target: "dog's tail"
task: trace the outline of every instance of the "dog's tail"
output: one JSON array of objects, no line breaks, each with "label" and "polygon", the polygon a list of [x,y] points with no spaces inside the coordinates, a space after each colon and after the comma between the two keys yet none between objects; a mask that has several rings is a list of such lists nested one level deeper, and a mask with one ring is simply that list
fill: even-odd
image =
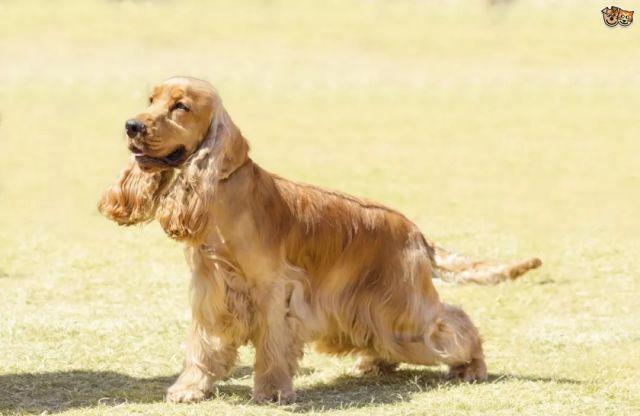
[{"label": "dog's tail", "polygon": [[436,277],[440,277],[443,281],[460,284],[471,283],[486,285],[493,285],[508,280],[513,280],[524,274],[530,270],[540,267],[543,263],[540,259],[535,257],[524,260],[508,261],[480,261],[474,260],[456,253],[450,252],[434,244],[435,252],[435,259]]}]

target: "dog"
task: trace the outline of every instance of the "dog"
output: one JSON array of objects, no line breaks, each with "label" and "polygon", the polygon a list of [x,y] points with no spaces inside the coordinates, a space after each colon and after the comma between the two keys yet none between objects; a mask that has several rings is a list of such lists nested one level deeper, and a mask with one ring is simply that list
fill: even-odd
[{"label": "dog", "polygon": [[101,197],[97,208],[104,216],[124,226],[157,220],[169,237],[183,242],[191,273],[191,297],[192,319],[184,370],[167,392],[168,402],[194,402],[207,397],[216,382],[232,370],[239,347],[250,342],[255,348],[253,400],[259,403],[275,400],[284,404],[296,399],[292,381],[305,344],[312,343],[318,351],[337,355],[357,354],[356,369],[364,373],[379,374],[394,370],[401,362],[425,365],[448,364],[450,376],[469,381],[484,380],[487,374],[480,335],[468,316],[460,308],[442,303],[432,281],[436,276],[452,282],[494,283],[517,277],[541,264],[537,258],[511,262],[478,262],[440,248],[423,236],[418,227],[397,211],[363,199],[309,185],[292,182],[264,170],[249,158],[249,145],[224,108],[217,92],[208,82],[188,77],[173,77],[156,86],[150,95],[148,108],[125,123],[131,159],[118,180]]}]

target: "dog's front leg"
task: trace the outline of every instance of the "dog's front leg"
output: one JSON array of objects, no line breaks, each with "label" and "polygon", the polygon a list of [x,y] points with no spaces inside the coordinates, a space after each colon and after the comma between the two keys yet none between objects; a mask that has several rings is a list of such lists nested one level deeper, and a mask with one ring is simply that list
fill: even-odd
[{"label": "dog's front leg", "polygon": [[167,391],[167,402],[192,402],[202,400],[212,389],[214,383],[228,374],[235,364],[238,348],[248,341],[251,316],[251,306],[245,292],[227,287],[225,279],[234,277],[216,263],[209,262],[200,250],[188,248],[186,254],[192,269],[191,305],[193,322],[191,327],[184,370],[176,381]]},{"label": "dog's front leg", "polygon": [[234,365],[236,359],[238,346],[226,339],[207,334],[203,328],[195,324],[191,328],[187,354],[185,361],[185,368],[173,385],[167,390],[167,401],[175,403],[180,402],[186,403],[199,401],[203,399],[210,393],[215,382],[227,375]]},{"label": "dog's front leg", "polygon": [[298,320],[290,315],[287,289],[283,282],[276,282],[260,289],[256,301],[255,322],[252,340],[256,350],[254,373],[254,379],[253,400],[258,403],[262,403],[274,400],[282,404],[289,403],[295,400],[295,394],[292,380],[303,352],[303,343],[302,334],[298,325]]}]

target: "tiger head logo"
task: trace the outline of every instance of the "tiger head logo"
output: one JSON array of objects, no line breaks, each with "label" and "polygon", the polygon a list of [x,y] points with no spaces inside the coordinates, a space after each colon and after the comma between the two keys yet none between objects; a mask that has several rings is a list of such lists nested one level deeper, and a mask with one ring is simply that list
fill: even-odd
[{"label": "tiger head logo", "polygon": [[633,17],[634,11],[627,11],[615,6],[605,8],[601,10],[604,22],[607,26],[612,27],[616,26],[618,23],[622,26],[629,26],[633,21]]}]

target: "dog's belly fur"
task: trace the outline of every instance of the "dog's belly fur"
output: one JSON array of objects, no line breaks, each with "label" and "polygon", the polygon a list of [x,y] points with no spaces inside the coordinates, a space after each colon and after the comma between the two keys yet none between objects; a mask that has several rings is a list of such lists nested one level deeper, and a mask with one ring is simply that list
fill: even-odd
[{"label": "dog's belly fur", "polygon": [[[364,353],[383,358],[389,361],[406,361],[408,356],[415,356],[413,361],[425,364],[433,364],[437,357],[425,351],[424,340],[433,329],[434,320],[443,307],[431,282],[428,269],[421,271],[427,274],[408,275],[387,286],[384,281],[395,276],[384,276],[382,270],[351,270],[343,265],[336,265],[323,276],[316,276],[294,265],[289,265],[283,271],[281,279],[271,285],[272,301],[285,306],[287,319],[302,343],[312,343],[319,352],[340,355],[352,353]],[[191,261],[195,279],[217,280],[215,287],[223,293],[228,312],[212,319],[212,327],[219,327],[221,333],[226,325],[219,325],[231,316],[246,314],[246,305],[258,305],[262,301],[257,297],[263,292],[254,288],[252,283],[231,260],[209,249],[203,247],[195,251],[206,263]],[[259,321],[249,316],[251,323],[247,340],[251,339]],[[422,290],[414,283],[423,279],[428,279],[422,283]],[[399,263],[394,270],[407,270]],[[245,299],[237,309],[237,299]],[[415,262],[413,258],[405,259],[408,264]]]}]

